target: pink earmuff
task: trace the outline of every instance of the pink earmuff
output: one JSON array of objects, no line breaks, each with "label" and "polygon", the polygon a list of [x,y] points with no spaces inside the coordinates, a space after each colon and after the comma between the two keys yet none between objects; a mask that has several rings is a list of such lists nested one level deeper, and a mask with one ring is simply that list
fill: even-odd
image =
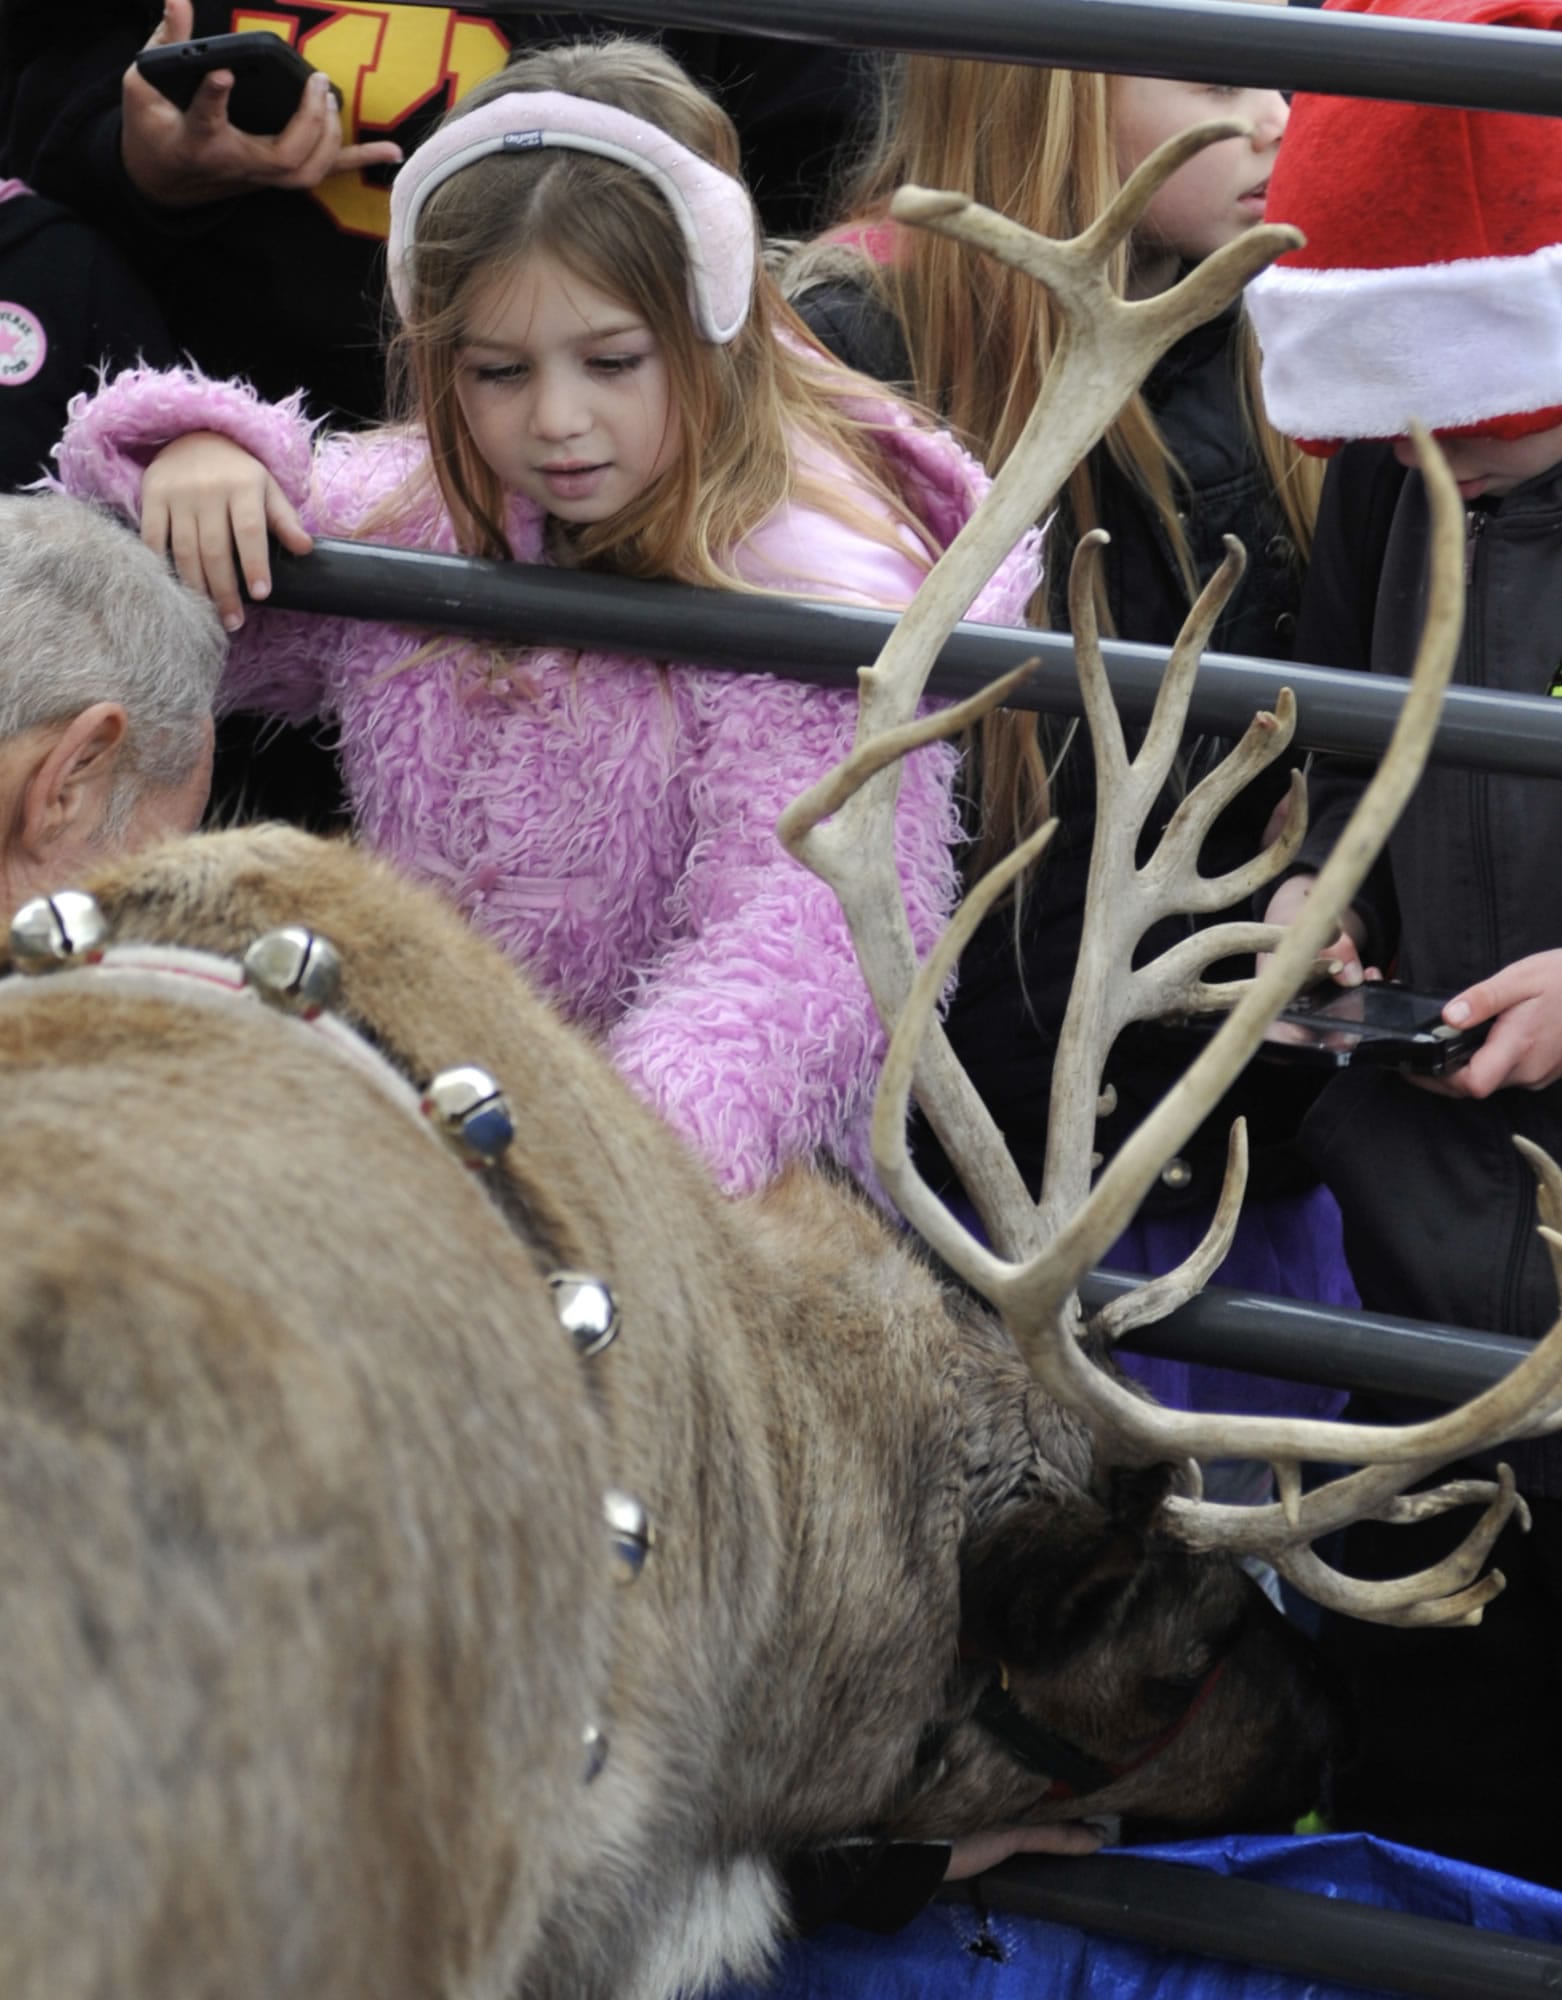
[{"label": "pink earmuff", "polygon": [[515,93],[494,99],[443,124],[405,163],[393,184],[388,249],[388,278],[398,311],[407,312],[410,293],[408,267],[421,208],[435,189],[455,174],[491,155],[554,147],[590,153],[621,162],[649,178],[670,206],[687,248],[691,314],[702,338],[720,346],[734,339],[747,318],[755,276],[757,233],[752,204],[744,185],[681,145],[658,127],[611,106],[557,92]]}]

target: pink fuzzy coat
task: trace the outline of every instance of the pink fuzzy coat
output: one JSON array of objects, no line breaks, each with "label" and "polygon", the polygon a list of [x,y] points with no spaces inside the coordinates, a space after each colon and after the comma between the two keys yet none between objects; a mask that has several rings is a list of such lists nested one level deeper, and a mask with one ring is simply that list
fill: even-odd
[{"label": "pink fuzzy coat", "polygon": [[[704,1156],[728,1191],[751,1191],[790,1160],[823,1150],[866,1172],[866,1122],[884,1040],[832,893],[784,852],[774,833],[780,811],[849,749],[856,705],[852,695],[768,677],[671,668],[624,656],[536,649],[506,655],[507,675],[495,680],[491,648],[394,625],[252,608],[231,649],[223,706],[339,723],[343,770],[361,837],[451,899],[581,1024],[600,1034],[622,1075]],[[454,552],[452,527],[434,488],[393,525],[364,521],[426,458],[420,437],[383,433],[315,439],[296,402],[267,406],[241,385],[136,369],[76,406],[57,455],[64,490],[139,513],[141,471],[159,445],[194,428],[224,432],[263,460],[313,532]],[[817,597],[898,607],[918,586],[918,565],[797,504],[766,523],[739,555],[745,581]],[[897,829],[900,868],[918,948],[925,951],[955,899],[954,752],[940,746],[917,754],[905,768]],[[934,540],[947,545],[988,485],[984,473],[951,441],[886,408],[886,449]],[[1030,537],[1007,558],[969,615],[1017,624],[1039,579],[1039,555]],[[542,516],[518,499],[506,525],[518,558],[542,561]]]}]

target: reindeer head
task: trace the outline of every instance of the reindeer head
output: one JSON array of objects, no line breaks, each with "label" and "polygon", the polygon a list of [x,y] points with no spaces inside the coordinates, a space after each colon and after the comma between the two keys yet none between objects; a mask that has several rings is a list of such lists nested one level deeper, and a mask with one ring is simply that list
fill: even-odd
[{"label": "reindeer head", "polygon": [[1322,1781],[1341,1722],[1311,1647],[1238,1564],[1192,1555],[1160,1530],[1160,1513],[1173,1475],[1160,1467],[1109,1475],[1109,1497],[1059,1512],[1043,1501],[1015,1513],[972,1542],[962,1564],[962,1659],[957,1691],[964,1713],[947,1791],[918,1805],[947,1821],[972,1813],[972,1825],[1117,1813],[1195,1830],[1286,1828],[1323,1798]]}]

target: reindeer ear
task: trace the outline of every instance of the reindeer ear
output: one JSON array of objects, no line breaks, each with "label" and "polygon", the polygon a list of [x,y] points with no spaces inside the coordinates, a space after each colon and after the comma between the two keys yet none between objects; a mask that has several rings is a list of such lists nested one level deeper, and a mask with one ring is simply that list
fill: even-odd
[{"label": "reindeer ear", "polygon": [[1141,1467],[1111,1467],[1108,1473],[1105,1506],[1114,1523],[1145,1541],[1164,1500],[1177,1487],[1178,1475],[1176,1466],[1165,1462]]},{"label": "reindeer ear", "polygon": [[1163,1463],[1141,1468],[1116,1467],[1108,1475],[1105,1495],[1096,1503],[1038,1497],[1006,1512],[969,1547],[962,1562],[962,1642],[973,1650],[1036,1666],[1051,1667],[1099,1637],[1117,1617],[1144,1565],[1160,1506],[1176,1482],[1176,1468]]},{"label": "reindeer ear", "polygon": [[1075,1507],[1061,1520],[1055,1501],[1034,1501],[1010,1511],[969,1547],[961,1567],[962,1644],[975,1652],[1051,1668],[1094,1639],[1113,1621],[1144,1560],[1145,1541],[1141,1526],[1116,1520],[1104,1510]]}]

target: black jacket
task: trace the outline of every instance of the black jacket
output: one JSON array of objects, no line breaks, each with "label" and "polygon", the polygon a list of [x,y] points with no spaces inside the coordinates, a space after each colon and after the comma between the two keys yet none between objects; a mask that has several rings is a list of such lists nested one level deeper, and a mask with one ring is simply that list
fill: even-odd
[{"label": "black jacket", "polygon": [[13,491],[38,479],[46,471],[49,454],[64,427],[69,399],[96,386],[98,367],[113,371],[143,356],[152,366],[168,366],[175,356],[168,331],[151,296],[107,241],[60,206],[30,193],[0,200],[0,490]]},{"label": "black jacket", "polygon": [[[1026,893],[1018,965],[1012,911],[1002,907],[982,925],[964,954],[947,1024],[950,1039],[1032,1188],[1041,1184],[1053,1060],[1080,943],[1096,799],[1088,738],[1082,727],[1058,771],[1053,794],[1061,824]],[[1287,658],[1300,596],[1300,562],[1241,414],[1233,348],[1236,307],[1178,342],[1150,376],[1144,391],[1185,476],[1181,494],[1186,532],[1202,582],[1219,566],[1224,533],[1235,533],[1250,552],[1249,574],[1215,630],[1212,648]],[[1313,1179],[1288,1141],[1316,1086],[1306,1074],[1282,1066],[1254,1065],[1186,1150],[1190,1178],[1158,1188],[1148,1204],[1157,1213],[1208,1208],[1219,1188],[1231,1119],[1239,1109],[1250,1117],[1253,1195],[1295,1191]],[[1110,531],[1107,586],[1119,637],[1168,645],[1176,635],[1188,607],[1170,545],[1150,505],[1101,449],[1093,461],[1104,524]],[[845,281],[814,288],[793,303],[818,337],[852,366],[903,383],[911,374],[898,324],[879,298]],[[1140,1025],[1122,1036],[1107,1067],[1118,1109],[1098,1126],[1097,1145],[1110,1156],[1186,1067],[1197,1044],[1161,1028]],[[1245,793],[1219,821],[1202,856],[1203,873],[1220,873],[1254,852],[1286,779],[1278,770]],[[1187,788],[1229,745],[1198,739],[1187,744],[1182,783],[1169,788],[1145,833],[1149,845]],[[1049,553],[1054,626],[1062,626],[1069,548],[1065,534]],[[929,1133],[919,1135],[919,1159],[936,1184],[947,1184],[950,1171]],[[1193,927],[1186,919],[1157,928],[1141,958]]]},{"label": "black jacket", "polygon": [[[1557,1288],[1536,1229],[1533,1177],[1511,1142],[1520,1133],[1562,1159],[1562,1083],[1537,1092],[1509,1088],[1482,1102],[1446,1099],[1417,1090],[1394,1075],[1346,1071],[1326,1089],[1304,1127],[1303,1142],[1341,1203],[1353,1271],[1369,1308],[1534,1338],[1558,1316]],[[1557,858],[1562,852],[1562,779],[1521,777],[1431,765],[1416,790],[1358,904],[1369,925],[1368,957],[1428,991],[1450,993],[1525,956],[1562,947]],[[1424,612],[1427,511],[1422,480],[1399,469],[1383,445],[1349,448],[1330,470],[1300,630],[1307,657],[1328,665],[1403,675],[1409,671]],[[1562,467],[1496,500],[1470,506],[1467,535],[1468,610],[1454,680],[1465,685],[1543,695],[1562,682]],[[1319,864],[1367,779],[1359,762],[1318,759],[1309,786],[1314,818],[1303,859]],[[1562,1449],[1554,1444],[1505,1449],[1526,1492],[1562,1496]]]}]

